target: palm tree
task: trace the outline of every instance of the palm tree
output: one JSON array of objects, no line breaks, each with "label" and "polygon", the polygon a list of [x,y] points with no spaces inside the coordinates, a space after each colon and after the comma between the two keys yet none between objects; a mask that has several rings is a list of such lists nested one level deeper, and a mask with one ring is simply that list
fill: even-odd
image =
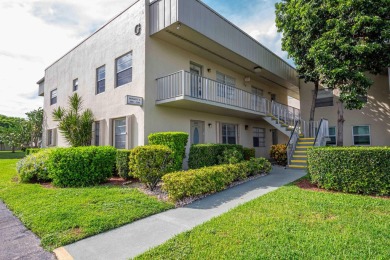
[{"label": "palm tree", "polygon": [[81,97],[76,93],[69,97],[68,104],[70,105],[68,110],[59,106],[58,108],[54,110],[52,114],[53,120],[59,122],[58,127],[59,130],[63,135],[65,139],[70,145],[74,147],[81,146],[87,146],[91,145],[92,135],[92,125],[94,121],[94,116],[91,110],[87,109],[81,112],[83,102]]}]

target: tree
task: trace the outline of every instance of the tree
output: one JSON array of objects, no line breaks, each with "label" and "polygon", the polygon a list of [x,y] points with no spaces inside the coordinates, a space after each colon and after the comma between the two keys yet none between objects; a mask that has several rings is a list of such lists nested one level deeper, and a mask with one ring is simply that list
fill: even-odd
[{"label": "tree", "polygon": [[17,148],[21,148],[27,146],[29,142],[29,130],[28,123],[25,119],[19,118],[10,117],[2,116],[2,123],[0,129],[0,141],[10,147],[11,147],[13,154]]},{"label": "tree", "polygon": [[28,125],[30,133],[30,142],[33,147],[38,147],[38,144],[42,137],[43,125],[43,119],[44,115],[43,110],[42,108],[38,108],[38,109],[30,111],[31,112],[26,113],[28,120]]},{"label": "tree", "polygon": [[60,131],[63,135],[65,139],[70,145],[74,147],[81,146],[87,146],[91,145],[92,135],[92,125],[94,121],[94,117],[92,111],[89,109],[87,109],[82,112],[82,98],[76,93],[68,98],[69,109],[67,110],[59,106],[58,108],[54,110],[52,114],[54,121],[59,122],[58,127]]},{"label": "tree", "polygon": [[287,18],[292,16],[299,21],[293,28],[299,31],[307,31],[311,34],[315,34],[315,37],[310,37],[311,41],[304,45],[303,51],[309,61],[313,62],[312,72],[319,77],[320,83],[329,88],[337,90],[338,94],[338,132],[337,145],[343,146],[343,138],[344,109],[361,109],[365,104],[362,97],[367,95],[368,90],[373,82],[368,78],[367,73],[378,74],[385,68],[390,66],[390,21],[389,17],[390,7],[388,0],[330,0],[324,1],[314,0],[310,1],[294,0],[283,0],[278,7],[280,11],[278,17]]}]

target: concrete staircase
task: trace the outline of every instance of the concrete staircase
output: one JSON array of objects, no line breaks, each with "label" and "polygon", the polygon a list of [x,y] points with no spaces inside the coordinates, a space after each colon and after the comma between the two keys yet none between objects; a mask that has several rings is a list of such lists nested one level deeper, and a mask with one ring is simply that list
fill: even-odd
[{"label": "concrete staircase", "polygon": [[305,169],[307,168],[307,149],[311,147],[313,147],[315,139],[313,138],[299,138],[296,147],[293,157],[289,166],[290,168]]},{"label": "concrete staircase", "polygon": [[289,125],[282,120],[279,120],[279,124],[276,117],[272,115],[268,115],[262,119],[264,119],[264,120],[270,124],[275,128],[287,136],[290,137],[291,133],[294,129],[294,125]]}]

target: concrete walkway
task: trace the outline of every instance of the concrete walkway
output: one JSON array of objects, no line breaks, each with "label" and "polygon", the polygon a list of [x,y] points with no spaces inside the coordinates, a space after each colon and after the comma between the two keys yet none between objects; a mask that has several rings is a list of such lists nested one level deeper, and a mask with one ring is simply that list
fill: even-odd
[{"label": "concrete walkway", "polygon": [[197,201],[185,207],[174,209],[148,217],[124,226],[77,242],[54,251],[59,259],[91,259],[95,260],[102,259],[108,259],[112,260],[121,259],[128,259],[136,256],[146,251],[151,248],[163,243],[177,234],[191,229],[196,226],[224,213],[235,207],[272,191],[305,175],[307,173],[302,170],[285,169],[281,167],[274,167],[270,175],[256,179]]},{"label": "concrete walkway", "polygon": [[0,202],[0,259],[17,259],[42,260],[55,259],[52,254],[45,251],[40,247],[40,240],[29,230],[21,223],[19,219],[15,217],[12,213],[5,205],[1,200]]}]

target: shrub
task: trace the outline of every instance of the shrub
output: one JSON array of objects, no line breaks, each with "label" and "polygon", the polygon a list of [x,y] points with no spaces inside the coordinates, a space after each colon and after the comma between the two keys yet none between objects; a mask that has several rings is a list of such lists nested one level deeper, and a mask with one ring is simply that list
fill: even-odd
[{"label": "shrub", "polygon": [[244,160],[245,160],[249,161],[251,158],[255,158],[255,149],[253,148],[243,148]]},{"label": "shrub", "polygon": [[38,148],[26,148],[25,153],[27,155],[28,155],[39,152],[40,151],[44,149]]},{"label": "shrub", "polygon": [[219,144],[198,144],[196,145],[192,145],[190,149],[189,160],[188,164],[190,169],[196,169],[204,167],[218,165],[219,163],[218,156],[222,156],[223,152],[227,149],[235,149],[239,151],[239,152],[243,154],[243,148],[241,145]]},{"label": "shrub", "polygon": [[240,162],[243,161],[243,153],[234,148],[235,149],[225,149],[222,153],[222,155],[219,155],[218,158],[218,164],[235,164]]},{"label": "shrub", "polygon": [[135,177],[140,179],[149,189],[153,190],[164,175],[171,171],[175,161],[174,162],[173,151],[169,147],[161,145],[149,145],[135,148],[131,150],[129,160],[129,165],[130,173]]},{"label": "shrub", "polygon": [[39,152],[32,153],[19,161],[17,164],[17,171],[19,175],[21,182],[44,182],[51,181],[48,173],[47,164],[50,154],[54,149],[46,149]]},{"label": "shrub", "polygon": [[276,144],[278,145],[273,145],[271,146],[270,157],[275,160],[278,165],[286,166],[287,164],[287,146],[284,144]]},{"label": "shrub", "polygon": [[390,147],[320,147],[318,148],[312,148],[308,150],[308,171],[312,182],[322,188],[352,193],[390,195]]},{"label": "shrub", "polygon": [[116,162],[115,167],[116,165],[116,173],[121,177],[127,180],[131,177],[129,174],[129,162],[130,150],[117,150],[116,157]]},{"label": "shrub", "polygon": [[113,168],[115,165],[116,152],[117,150],[113,147],[108,146],[104,147],[98,147],[94,146],[92,147],[58,148],[53,151],[48,162],[49,175],[53,180],[53,185],[61,187],[83,187],[96,185],[105,182],[108,178],[112,176]]},{"label": "shrub", "polygon": [[153,133],[148,136],[148,140],[150,145],[164,145],[168,147],[172,150],[174,158],[174,164],[172,170],[177,171],[182,169],[183,160],[185,157],[185,151],[188,140],[188,133],[182,132],[163,132],[161,133]]},{"label": "shrub", "polygon": [[258,158],[235,164],[229,164],[206,167],[199,169],[194,169],[187,171],[181,171],[168,174],[163,177],[163,190],[167,191],[170,198],[174,200],[178,200],[187,197],[217,192],[223,190],[230,184],[235,181],[244,179],[248,176],[263,172],[266,173],[270,171],[271,165],[265,158]]}]

